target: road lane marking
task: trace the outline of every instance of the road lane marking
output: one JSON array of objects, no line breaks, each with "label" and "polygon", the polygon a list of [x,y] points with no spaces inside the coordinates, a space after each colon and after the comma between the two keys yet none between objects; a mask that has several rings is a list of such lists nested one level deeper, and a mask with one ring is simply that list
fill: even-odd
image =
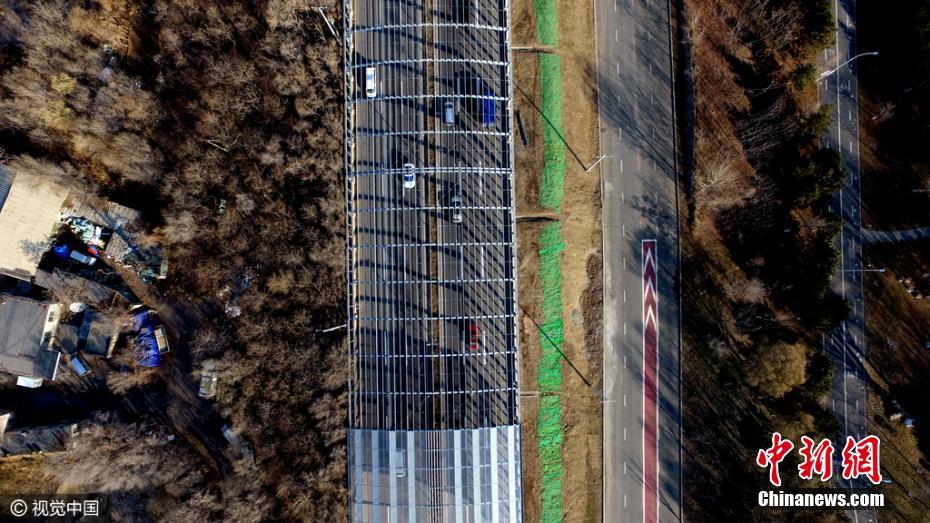
[{"label": "road lane marking", "polygon": [[627,324],[625,321],[623,324],[623,332],[624,336],[627,335]]},{"label": "road lane marking", "polygon": [[623,129],[622,127],[618,127],[619,137],[619,141],[621,141],[622,143],[623,137]]},{"label": "road lane marking", "polygon": [[626,407],[627,407],[627,396],[625,393],[623,396],[623,406]]},{"label": "road lane marking", "polygon": [[659,511],[658,478],[659,472],[658,449],[658,378],[659,374],[658,353],[659,328],[657,282],[657,243],[655,239],[647,239],[641,241],[642,255],[642,276],[641,280],[643,305],[642,314],[643,336],[643,365],[642,369],[643,399],[643,519],[643,523],[657,523]]},{"label": "road lane marking", "polygon": [[615,42],[617,42],[619,41],[618,30],[615,30]]},{"label": "road lane marking", "polygon": [[622,174],[624,170],[624,166],[622,158],[620,161],[620,171]]},{"label": "road lane marking", "polygon": [[617,75],[620,76],[620,66],[619,61],[616,65]]},{"label": "road lane marking", "polygon": [[627,429],[625,428],[623,428],[623,440],[626,441],[627,439]]},{"label": "road lane marking", "polygon": [[626,475],[627,473],[627,462],[628,461],[624,460],[623,465],[623,474]]},{"label": "road lane marking", "polygon": [[481,247],[480,254],[480,275],[483,279],[485,276],[485,260],[486,248],[483,244]]}]

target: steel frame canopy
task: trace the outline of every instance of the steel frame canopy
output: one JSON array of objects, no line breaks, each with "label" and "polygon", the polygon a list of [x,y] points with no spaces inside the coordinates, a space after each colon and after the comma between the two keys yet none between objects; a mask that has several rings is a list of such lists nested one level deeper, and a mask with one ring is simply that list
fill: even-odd
[{"label": "steel frame canopy", "polygon": [[[357,521],[522,521],[521,435],[519,425],[516,296],[510,20],[508,0],[344,0],[346,132],[347,277],[350,387],[349,434],[350,520]],[[416,171],[416,187],[405,188],[401,178],[410,163]],[[375,96],[366,93],[365,77],[375,68]],[[452,221],[453,202],[463,218],[460,224]],[[449,103],[454,117],[448,122]]]}]

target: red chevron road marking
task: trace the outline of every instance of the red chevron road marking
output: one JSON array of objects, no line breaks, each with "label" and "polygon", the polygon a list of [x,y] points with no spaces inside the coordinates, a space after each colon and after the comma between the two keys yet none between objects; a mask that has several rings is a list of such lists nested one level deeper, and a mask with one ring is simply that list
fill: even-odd
[{"label": "red chevron road marking", "polygon": [[658,429],[657,425],[658,415],[658,332],[659,328],[658,315],[657,273],[657,240],[643,240],[642,244],[643,334],[643,511],[643,523],[657,523],[659,503],[658,488]]}]

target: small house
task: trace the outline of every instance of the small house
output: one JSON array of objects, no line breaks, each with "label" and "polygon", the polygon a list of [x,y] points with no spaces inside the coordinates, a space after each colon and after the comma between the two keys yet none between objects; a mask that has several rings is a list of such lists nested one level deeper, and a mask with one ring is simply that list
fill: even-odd
[{"label": "small house", "polygon": [[59,214],[68,194],[65,189],[40,177],[24,173],[14,173],[0,164],[0,273],[22,280],[30,280],[34,275],[42,255],[50,246],[51,239],[59,226]]},{"label": "small house", "polygon": [[55,339],[61,316],[60,305],[24,298],[5,295],[0,295],[0,372],[5,372],[17,376],[17,385],[33,388],[39,387],[46,381],[52,381],[56,378],[61,354],[58,350],[54,349]]}]

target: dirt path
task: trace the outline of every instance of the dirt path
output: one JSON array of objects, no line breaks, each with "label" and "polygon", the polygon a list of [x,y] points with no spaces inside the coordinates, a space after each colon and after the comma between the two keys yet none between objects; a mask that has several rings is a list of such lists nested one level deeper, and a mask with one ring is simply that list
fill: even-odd
[{"label": "dirt path", "polygon": [[213,304],[202,300],[186,301],[161,296],[150,286],[141,281],[134,273],[122,271],[121,275],[135,295],[143,302],[158,313],[158,317],[168,329],[171,352],[163,361],[158,373],[165,385],[163,391],[157,388],[137,399],[132,406],[141,413],[161,417],[217,471],[222,474],[231,469],[231,461],[227,443],[221,432],[224,421],[212,404],[198,397],[197,386],[191,376],[192,369],[188,346],[189,337],[219,313]]},{"label": "dirt path", "polygon": [[533,0],[515,0],[513,4],[513,46],[533,48],[514,52],[515,109],[519,111],[526,137],[525,146],[517,128],[516,132],[517,213],[522,218],[518,223],[519,263],[519,300],[521,307],[521,410],[524,438],[524,507],[526,521],[538,521],[541,513],[541,466],[537,438],[539,403],[537,376],[540,361],[541,285],[539,275],[539,234],[545,226],[555,220],[560,221],[565,245],[560,262],[564,329],[564,354],[591,385],[589,386],[567,362],[562,363],[561,410],[563,484],[562,482],[563,521],[601,521],[601,406],[600,402],[601,346],[600,178],[596,169],[586,174],[574,155],[591,164],[598,154],[593,37],[593,12],[591,0],[560,4],[560,41],[557,51],[561,59],[564,123],[564,136],[569,148],[562,206],[555,212],[541,208],[538,202],[543,161],[543,119],[537,111],[541,104],[535,5]]},{"label": "dirt path", "polygon": [[[596,169],[587,174],[569,153],[562,212],[562,225],[565,248],[562,261],[565,350],[566,355],[590,383],[591,387],[563,363],[563,461],[566,473],[563,490],[565,521],[597,521],[605,519],[601,513],[601,446],[602,418],[601,391],[602,329],[601,275],[600,172]],[[598,155],[595,60],[593,43],[594,27],[592,0],[562,3],[560,7],[560,45],[565,113],[564,127],[568,144],[583,161],[590,165]]]}]

